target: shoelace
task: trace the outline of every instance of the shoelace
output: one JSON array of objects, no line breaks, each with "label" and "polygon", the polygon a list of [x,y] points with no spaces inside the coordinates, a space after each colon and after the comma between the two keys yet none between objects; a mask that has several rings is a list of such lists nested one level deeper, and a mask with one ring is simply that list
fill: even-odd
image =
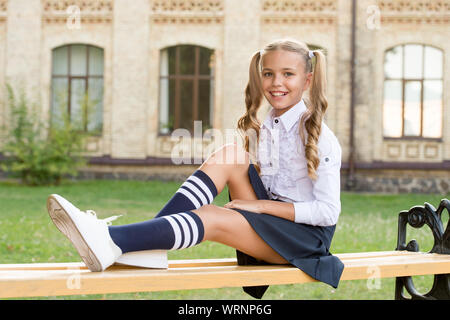
[{"label": "shoelace", "polygon": [[[108,226],[111,226],[113,221],[122,216],[123,216],[122,214],[120,215],[115,215],[104,219],[100,219],[100,220],[105,221]],[[84,212],[85,211],[80,211],[86,214],[90,215],[95,218],[98,219],[96,212],[92,210],[87,210]]]}]

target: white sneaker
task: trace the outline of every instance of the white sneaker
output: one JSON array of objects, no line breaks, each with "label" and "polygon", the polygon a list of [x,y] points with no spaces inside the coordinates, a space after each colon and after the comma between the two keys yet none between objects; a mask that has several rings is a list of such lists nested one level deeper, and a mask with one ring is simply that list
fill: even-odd
[{"label": "white sneaker", "polygon": [[142,251],[138,251],[128,252],[122,255],[116,260],[115,264],[123,265],[127,265],[140,267],[147,268],[160,268],[167,269],[168,265],[167,250],[144,250]]},{"label": "white sneaker", "polygon": [[106,219],[98,219],[93,211],[89,210],[85,212],[81,211],[64,198],[56,194],[53,194],[48,197],[47,204],[47,208],[50,216],[56,226],[73,244],[87,267],[92,271],[96,272],[104,270],[113,264],[122,254],[121,250],[112,240],[108,228],[112,221],[120,216],[113,216]]},{"label": "white sneaker", "polygon": [[167,250],[148,250],[129,252],[122,254],[121,250],[113,241],[109,233],[108,226],[116,219],[121,216],[114,216],[104,219],[98,219],[94,211],[90,210],[84,212],[80,210],[64,198],[56,194],[53,194],[48,197],[47,204],[47,208],[50,216],[57,227],[73,244],[84,262],[91,271],[103,271],[114,263],[118,264],[149,268],[168,268],[168,263]]}]

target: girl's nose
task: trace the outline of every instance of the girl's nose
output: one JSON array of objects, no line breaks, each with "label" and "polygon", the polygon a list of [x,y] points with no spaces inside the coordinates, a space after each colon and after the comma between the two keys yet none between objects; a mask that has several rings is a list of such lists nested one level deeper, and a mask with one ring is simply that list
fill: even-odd
[{"label": "girl's nose", "polygon": [[280,75],[274,75],[272,85],[274,86],[278,86],[282,84],[282,80]]}]

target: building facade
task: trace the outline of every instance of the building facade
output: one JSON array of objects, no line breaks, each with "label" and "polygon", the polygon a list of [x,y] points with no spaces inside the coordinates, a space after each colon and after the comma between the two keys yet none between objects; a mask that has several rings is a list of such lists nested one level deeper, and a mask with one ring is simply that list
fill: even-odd
[{"label": "building facade", "polygon": [[[28,97],[42,106],[47,121],[54,121],[61,112],[68,112],[73,120],[79,120],[80,128],[92,133],[87,144],[90,165],[83,171],[86,177],[180,178],[190,173],[217,145],[234,141],[233,133],[238,119],[244,112],[244,91],[248,78],[248,67],[253,54],[274,39],[289,37],[303,41],[313,48],[322,48],[327,56],[327,94],[329,106],[324,120],[337,136],[342,147],[342,189],[367,191],[448,193],[450,189],[450,104],[448,75],[450,70],[450,0],[419,0],[407,1],[385,0],[280,0],[192,0],[96,0],[0,0],[0,83],[24,87]],[[193,140],[174,139],[173,131],[184,127],[192,136]],[[6,122],[6,90],[0,91],[0,117]],[[268,104],[261,107],[261,119],[269,109]]]}]

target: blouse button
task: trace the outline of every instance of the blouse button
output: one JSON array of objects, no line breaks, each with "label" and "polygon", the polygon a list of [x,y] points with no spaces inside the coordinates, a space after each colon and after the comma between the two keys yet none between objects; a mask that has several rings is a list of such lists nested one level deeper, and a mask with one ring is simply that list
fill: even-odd
[{"label": "blouse button", "polygon": [[280,121],[277,119],[275,119],[275,123],[278,123]]},{"label": "blouse button", "polygon": [[327,158],[326,156],[325,161],[328,162],[329,160],[328,156]]}]

